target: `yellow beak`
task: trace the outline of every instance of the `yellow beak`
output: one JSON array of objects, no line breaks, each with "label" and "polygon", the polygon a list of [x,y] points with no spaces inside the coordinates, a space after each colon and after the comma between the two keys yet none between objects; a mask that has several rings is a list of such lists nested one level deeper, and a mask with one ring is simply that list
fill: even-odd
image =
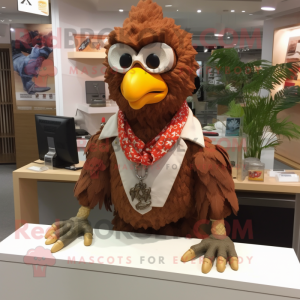
[{"label": "yellow beak", "polygon": [[151,74],[147,72],[143,69],[138,67],[134,67],[127,72],[122,81],[121,86],[121,93],[129,103],[132,108],[136,110],[140,109],[147,104],[157,103],[163,100],[166,96],[168,92],[168,86],[159,74]]}]

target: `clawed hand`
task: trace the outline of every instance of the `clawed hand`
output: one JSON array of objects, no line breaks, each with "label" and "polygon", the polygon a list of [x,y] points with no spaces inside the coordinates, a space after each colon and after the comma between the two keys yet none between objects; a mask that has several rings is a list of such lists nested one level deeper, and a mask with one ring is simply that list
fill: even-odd
[{"label": "clawed hand", "polygon": [[47,232],[45,236],[46,240],[45,244],[48,245],[55,243],[52,248],[50,252],[54,253],[60,250],[64,247],[68,245],[81,235],[84,234],[84,245],[89,247],[92,243],[93,235],[93,230],[89,223],[86,219],[82,219],[77,217],[73,217],[66,221],[55,222]]},{"label": "clawed hand", "polygon": [[212,268],[215,259],[217,256],[217,262],[216,266],[218,272],[224,272],[227,264],[227,260],[228,258],[231,269],[237,271],[238,269],[238,257],[233,243],[229,237],[225,236],[216,236],[212,235],[208,238],[204,239],[198,244],[193,246],[182,256],[181,261],[183,262],[187,262],[197,257],[204,255],[204,258],[202,266],[202,272],[205,274],[209,273]]}]

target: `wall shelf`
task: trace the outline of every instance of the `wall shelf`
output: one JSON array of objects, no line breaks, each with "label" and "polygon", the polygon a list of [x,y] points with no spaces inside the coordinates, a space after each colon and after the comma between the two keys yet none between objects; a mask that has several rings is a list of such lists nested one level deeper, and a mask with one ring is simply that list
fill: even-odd
[{"label": "wall shelf", "polygon": [[119,108],[117,105],[113,106],[101,107],[90,107],[89,104],[78,104],[77,108],[82,111],[88,114],[114,114],[118,112]]},{"label": "wall shelf", "polygon": [[100,59],[104,60],[106,56],[106,53],[104,52],[76,52],[72,51],[74,52],[68,52],[68,59]]}]

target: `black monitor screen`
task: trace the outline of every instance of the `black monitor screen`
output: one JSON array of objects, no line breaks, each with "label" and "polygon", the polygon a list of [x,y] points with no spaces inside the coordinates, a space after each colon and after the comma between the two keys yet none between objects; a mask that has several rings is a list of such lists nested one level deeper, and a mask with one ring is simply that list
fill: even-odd
[{"label": "black monitor screen", "polygon": [[63,117],[42,115],[35,115],[38,146],[39,152],[39,158],[44,161],[44,156],[48,153],[49,149],[49,143],[54,142],[55,151],[57,155],[54,161],[54,167],[67,167],[79,163],[78,156],[76,139],[74,118]]}]

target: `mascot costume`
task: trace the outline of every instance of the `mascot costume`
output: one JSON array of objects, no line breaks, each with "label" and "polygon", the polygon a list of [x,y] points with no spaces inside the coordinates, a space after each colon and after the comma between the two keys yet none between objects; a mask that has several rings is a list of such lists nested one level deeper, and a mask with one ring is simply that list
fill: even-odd
[{"label": "mascot costume", "polygon": [[[76,217],[67,220],[54,223],[46,235],[46,244],[54,244],[51,251],[56,252],[71,243],[80,235],[84,235],[84,245],[91,246],[93,237],[93,231],[88,221],[89,212],[97,205],[101,208],[104,204],[107,210],[114,206],[113,230],[194,238],[204,236],[200,243],[191,247],[181,258],[181,262],[187,262],[201,255],[205,256],[202,268],[202,273],[209,273],[215,260],[218,272],[224,272],[228,260],[232,270],[238,270],[238,258],[232,241],[226,234],[224,219],[232,213],[236,214],[239,208],[231,172],[231,165],[227,152],[220,146],[212,145],[211,140],[203,137],[201,125],[193,115],[186,102],[186,98],[195,90],[194,81],[198,65],[195,59],[196,52],[192,45],[192,35],[175,24],[173,19],[163,17],[162,8],[151,0],[145,0],[132,7],[128,17],[124,22],[123,27],[116,27],[109,35],[106,51],[107,56],[104,63],[107,67],[104,80],[109,84],[110,97],[119,105],[119,112],[111,117],[105,125],[90,140],[86,148],[86,161],[75,189],[75,195],[81,206]],[[204,224],[211,229],[209,234],[205,234],[200,224]]]}]

